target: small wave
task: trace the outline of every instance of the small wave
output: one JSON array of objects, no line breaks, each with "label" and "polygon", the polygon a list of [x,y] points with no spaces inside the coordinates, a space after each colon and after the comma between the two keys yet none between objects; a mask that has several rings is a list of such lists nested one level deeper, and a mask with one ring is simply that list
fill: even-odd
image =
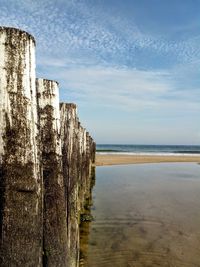
[{"label": "small wave", "polygon": [[174,151],[174,153],[185,154],[200,154],[200,151],[196,150],[184,151],[180,150],[182,151]]}]

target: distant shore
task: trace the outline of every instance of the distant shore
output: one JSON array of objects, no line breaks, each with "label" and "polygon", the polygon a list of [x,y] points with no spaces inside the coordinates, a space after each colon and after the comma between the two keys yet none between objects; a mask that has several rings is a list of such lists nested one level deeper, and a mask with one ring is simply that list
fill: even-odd
[{"label": "distant shore", "polygon": [[107,154],[98,154],[97,152],[96,157],[96,166],[120,165],[133,164],[151,163],[155,163],[180,162],[189,162],[200,163],[200,155],[189,156],[187,155],[175,155],[171,156],[167,155],[137,155]]}]

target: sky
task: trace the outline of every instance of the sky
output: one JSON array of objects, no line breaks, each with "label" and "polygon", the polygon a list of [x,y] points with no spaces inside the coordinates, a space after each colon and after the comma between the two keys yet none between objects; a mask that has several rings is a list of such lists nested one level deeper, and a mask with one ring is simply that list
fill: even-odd
[{"label": "sky", "polygon": [[134,144],[200,144],[200,19],[199,15],[200,5],[200,0],[33,0],[0,0],[0,25],[20,28],[32,34],[36,40],[36,51],[37,77],[57,80],[60,85],[60,99],[64,102],[73,102],[77,104],[80,121],[89,131],[97,143]]}]

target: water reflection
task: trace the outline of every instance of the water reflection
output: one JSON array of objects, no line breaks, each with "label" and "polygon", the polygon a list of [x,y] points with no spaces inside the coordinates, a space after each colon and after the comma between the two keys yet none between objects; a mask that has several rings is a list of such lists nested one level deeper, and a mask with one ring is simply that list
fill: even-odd
[{"label": "water reflection", "polygon": [[95,220],[94,219],[92,215],[91,210],[93,205],[92,192],[93,188],[95,185],[96,168],[92,168],[91,179],[91,185],[89,195],[88,193],[88,198],[85,200],[84,209],[83,213],[81,214],[80,221],[80,245],[79,262],[79,266],[87,266],[87,259],[89,243],[90,223]]},{"label": "water reflection", "polygon": [[148,164],[123,166],[101,167],[97,168],[96,181],[96,185],[93,191],[93,204],[88,211],[96,219],[91,222],[84,221],[81,226],[81,257],[80,266],[89,267],[112,267],[169,266],[181,266],[196,267],[200,266],[200,203],[199,199],[200,191],[200,165],[190,163],[186,164]]}]

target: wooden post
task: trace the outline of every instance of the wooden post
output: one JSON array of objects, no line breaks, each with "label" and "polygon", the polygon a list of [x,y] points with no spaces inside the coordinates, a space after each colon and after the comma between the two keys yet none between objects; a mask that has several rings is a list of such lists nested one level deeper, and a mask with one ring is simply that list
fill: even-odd
[{"label": "wooden post", "polygon": [[78,126],[78,122],[76,105],[71,103],[63,103],[60,105],[61,119],[61,134],[62,144],[63,166],[64,180],[66,196],[67,214],[68,241],[68,251],[69,267],[78,267],[79,247],[79,213],[78,209],[79,201],[78,197],[79,181],[79,168],[80,160],[79,151]]},{"label": "wooden post", "polygon": [[39,157],[38,140],[38,124],[35,81],[35,42],[33,37],[27,33],[18,29],[10,28],[0,27],[0,266],[42,266],[42,260],[42,186]]},{"label": "wooden post", "polygon": [[62,153],[61,149],[60,126],[59,94],[57,82],[43,79],[37,79],[36,84],[37,84],[38,100],[39,112],[40,130],[42,145],[41,143],[44,186],[44,234],[43,232],[44,239],[44,266],[53,267],[57,266],[64,267],[70,266],[67,262],[67,229],[66,216],[65,195],[62,168]]}]

